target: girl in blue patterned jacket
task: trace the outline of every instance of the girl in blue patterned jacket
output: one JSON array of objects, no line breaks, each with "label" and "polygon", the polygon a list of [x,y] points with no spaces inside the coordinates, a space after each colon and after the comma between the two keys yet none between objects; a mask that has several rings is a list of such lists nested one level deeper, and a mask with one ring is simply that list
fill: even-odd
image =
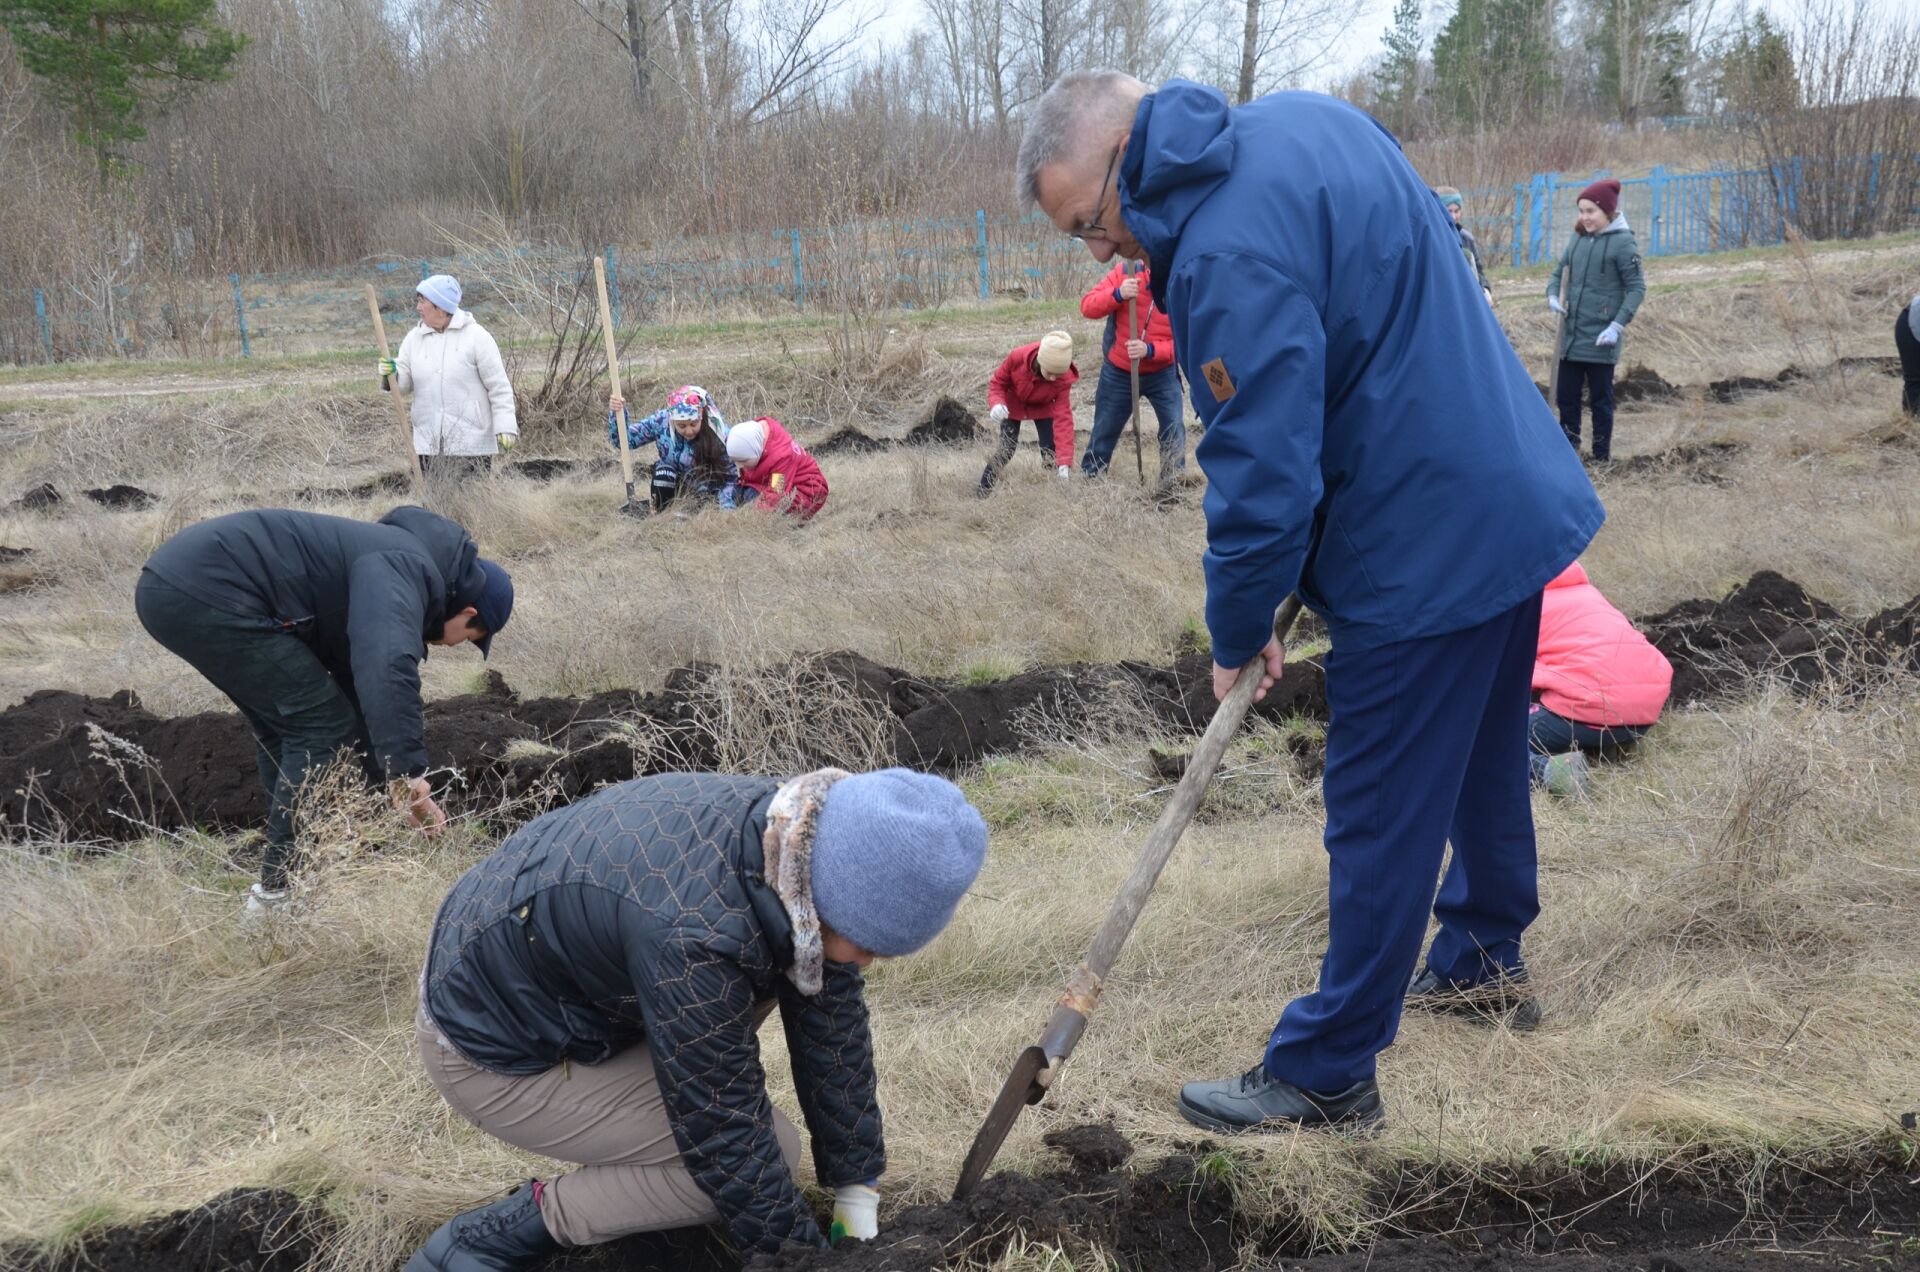
[{"label": "girl in blue patterned jacket", "polygon": [[[651,491],[653,511],[662,511],[684,492],[693,500],[710,499],[723,508],[735,507],[739,475],[725,448],[727,425],[704,388],[687,384],[673,391],[665,408],[645,418],[627,422],[628,447],[634,450],[649,442],[656,444],[657,456],[652,472]],[[618,423],[624,412],[625,400],[617,396],[609,398],[608,433],[610,445],[619,446]]]}]

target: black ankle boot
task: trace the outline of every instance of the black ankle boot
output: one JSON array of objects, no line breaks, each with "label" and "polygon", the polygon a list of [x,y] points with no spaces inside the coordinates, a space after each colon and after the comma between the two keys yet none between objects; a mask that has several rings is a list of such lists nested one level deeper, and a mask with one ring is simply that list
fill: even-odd
[{"label": "black ankle boot", "polygon": [[551,1236],[540,1213],[538,1198],[541,1182],[531,1181],[503,1199],[462,1213],[445,1222],[408,1261],[403,1272],[518,1272],[559,1253],[563,1247]]}]

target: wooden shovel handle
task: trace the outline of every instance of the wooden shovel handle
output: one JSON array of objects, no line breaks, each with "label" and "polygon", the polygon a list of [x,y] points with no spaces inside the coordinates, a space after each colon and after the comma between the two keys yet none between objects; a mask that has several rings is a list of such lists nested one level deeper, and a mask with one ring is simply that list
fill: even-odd
[{"label": "wooden shovel handle", "polygon": [[[401,438],[415,493],[423,505],[427,502],[427,493],[418,455],[414,443],[412,427],[407,406],[399,390],[397,379],[390,389],[399,425]],[[390,361],[392,357],[375,288],[371,283],[365,285],[365,293],[382,358]]]}]

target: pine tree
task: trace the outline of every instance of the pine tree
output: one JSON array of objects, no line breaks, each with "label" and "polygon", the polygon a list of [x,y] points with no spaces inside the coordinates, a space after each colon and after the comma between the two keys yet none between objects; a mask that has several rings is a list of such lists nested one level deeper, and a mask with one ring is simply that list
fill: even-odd
[{"label": "pine tree", "polygon": [[1772,24],[1764,10],[1756,9],[1727,53],[1724,65],[1723,95],[1735,110],[1764,117],[1781,115],[1798,107],[1800,88],[1793,55],[1784,32]]},{"label": "pine tree", "polygon": [[103,184],[108,176],[115,144],[145,137],[144,120],[192,86],[225,79],[246,39],[215,22],[215,0],[0,0],[0,24],[6,27],[26,68],[44,82],[49,98],[70,112],[76,136],[95,151]]},{"label": "pine tree", "polygon": [[1458,7],[1434,40],[1434,96],[1447,116],[1478,129],[1511,122],[1543,107],[1554,85],[1555,45],[1552,0],[1459,0]]},{"label": "pine tree", "polygon": [[1386,53],[1375,72],[1375,98],[1384,121],[1397,133],[1406,133],[1417,107],[1422,40],[1421,27],[1423,14],[1420,0],[1398,0],[1388,28],[1381,38]]}]

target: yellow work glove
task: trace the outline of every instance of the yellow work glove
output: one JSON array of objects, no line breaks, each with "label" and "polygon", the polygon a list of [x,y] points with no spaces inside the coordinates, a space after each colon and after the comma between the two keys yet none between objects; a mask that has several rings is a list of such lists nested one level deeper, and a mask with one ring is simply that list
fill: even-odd
[{"label": "yellow work glove", "polygon": [[498,435],[497,439],[499,452],[505,454],[512,451],[517,442],[517,434],[506,433]]},{"label": "yellow work glove", "polygon": [[391,379],[397,376],[397,369],[395,360],[391,358],[383,358],[378,360],[378,373],[382,378]]}]

